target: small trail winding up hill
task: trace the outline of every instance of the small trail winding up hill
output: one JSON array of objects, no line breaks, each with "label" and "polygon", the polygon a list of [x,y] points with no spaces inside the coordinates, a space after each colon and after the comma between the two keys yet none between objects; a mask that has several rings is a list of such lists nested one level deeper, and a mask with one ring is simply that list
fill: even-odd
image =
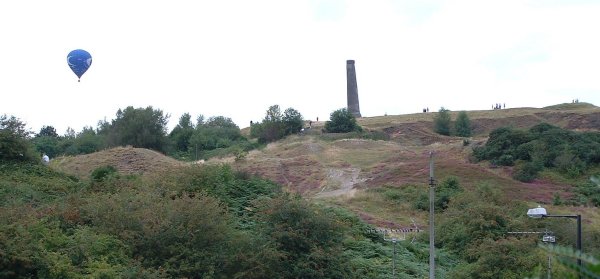
[{"label": "small trail winding up hill", "polygon": [[66,173],[74,175],[80,178],[88,178],[93,170],[99,167],[109,165],[115,167],[121,174],[141,174],[178,167],[186,165],[186,163],[179,161],[155,151],[143,148],[123,147],[117,147],[90,154],[74,156],[59,157],[52,160],[50,166]]}]

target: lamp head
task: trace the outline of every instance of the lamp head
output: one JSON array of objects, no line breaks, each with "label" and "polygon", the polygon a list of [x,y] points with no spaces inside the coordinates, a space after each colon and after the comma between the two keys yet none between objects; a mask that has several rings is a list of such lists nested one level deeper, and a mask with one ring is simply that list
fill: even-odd
[{"label": "lamp head", "polygon": [[538,208],[533,208],[528,210],[527,215],[532,218],[541,218],[547,215],[547,213],[546,209],[540,206],[536,207]]}]

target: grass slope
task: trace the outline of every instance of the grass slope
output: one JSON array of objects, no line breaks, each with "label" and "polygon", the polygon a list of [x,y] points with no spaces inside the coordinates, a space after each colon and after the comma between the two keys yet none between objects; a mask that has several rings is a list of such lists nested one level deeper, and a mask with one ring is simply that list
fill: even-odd
[{"label": "grass slope", "polygon": [[55,169],[82,178],[89,178],[90,173],[95,169],[102,166],[110,165],[114,167],[122,174],[138,174],[151,173],[160,170],[165,170],[182,166],[186,164],[158,152],[142,148],[124,147],[117,147],[90,154],[75,156],[59,157],[52,160],[50,166]]}]

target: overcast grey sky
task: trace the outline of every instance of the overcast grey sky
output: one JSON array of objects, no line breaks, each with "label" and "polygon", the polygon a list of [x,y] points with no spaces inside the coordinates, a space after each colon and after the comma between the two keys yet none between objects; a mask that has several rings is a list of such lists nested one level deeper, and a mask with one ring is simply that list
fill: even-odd
[{"label": "overcast grey sky", "polygon": [[[248,126],[249,120],[260,121],[271,104],[295,108],[307,119],[326,119],[333,110],[346,106],[345,60],[355,59],[362,116],[415,113],[426,107],[435,112],[442,106],[452,110],[489,110],[494,103],[506,103],[507,107],[541,107],[570,101],[576,99],[600,105],[600,35],[600,1],[552,0],[453,1],[333,0],[266,1],[262,0],[176,1],[7,0],[0,3],[0,114],[14,115],[24,121],[35,133],[44,125],[53,125],[61,135],[69,126],[79,132],[83,126],[95,126],[100,119],[112,120],[118,108],[154,106],[171,115],[169,127],[174,127],[182,113],[230,117],[242,128]],[[89,51],[93,58],[92,66],[79,82],[66,63],[67,52],[79,48]]]}]

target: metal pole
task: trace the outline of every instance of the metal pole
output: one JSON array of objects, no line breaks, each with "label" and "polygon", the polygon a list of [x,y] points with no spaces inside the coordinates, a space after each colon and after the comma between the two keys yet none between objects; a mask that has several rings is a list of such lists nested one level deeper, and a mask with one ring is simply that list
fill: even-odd
[{"label": "metal pole", "polygon": [[434,217],[434,210],[435,188],[434,173],[433,154],[433,150],[430,154],[430,173],[429,186],[430,184],[429,191],[429,204],[430,202],[429,211],[429,244],[430,248],[429,263],[429,279],[435,279],[435,240]]},{"label": "metal pole", "polygon": [[[582,236],[581,219],[581,215],[579,214],[577,215],[544,215],[543,217],[565,218],[573,218],[577,220],[577,230],[576,249],[577,249],[579,254],[583,253],[582,248]],[[578,257],[577,262],[578,268],[583,269],[582,261],[581,261],[580,257]],[[580,273],[578,278],[582,278]]]},{"label": "metal pole", "polygon": [[[581,255],[582,252],[583,254],[582,247],[582,235],[581,220],[581,216],[579,213],[577,216],[577,249]],[[583,267],[582,264],[581,257],[578,257],[577,259],[577,263],[580,269],[584,268]]]},{"label": "metal pole", "polygon": [[550,279],[551,279],[551,257],[552,256],[548,255],[548,271],[547,278]]}]

